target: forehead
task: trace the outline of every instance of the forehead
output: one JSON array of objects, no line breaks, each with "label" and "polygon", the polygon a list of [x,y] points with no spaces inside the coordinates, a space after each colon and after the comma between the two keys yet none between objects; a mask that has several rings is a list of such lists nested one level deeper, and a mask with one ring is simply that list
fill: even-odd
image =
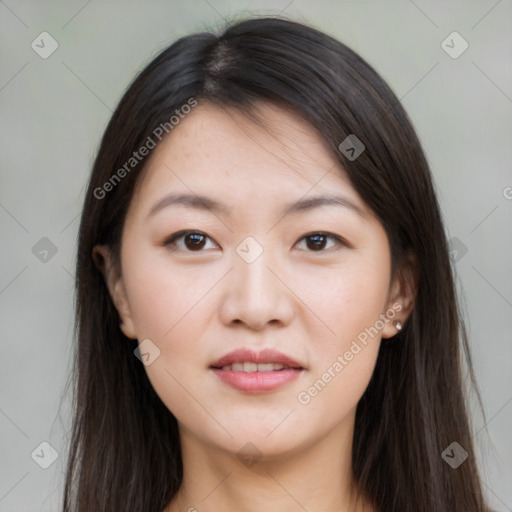
[{"label": "forehead", "polygon": [[[224,108],[208,104],[201,105],[186,118],[175,134],[174,141],[171,133],[167,141],[167,149],[182,145],[183,155],[188,158],[217,158],[227,162],[238,162],[243,155],[258,155],[262,162],[273,162],[279,158],[289,161],[296,160],[306,166],[313,163],[316,167],[331,166],[336,162],[330,156],[323,140],[313,127],[301,119],[298,115],[270,104],[261,103],[253,112],[253,117],[233,108]],[[250,165],[252,161],[247,161],[245,165]]]},{"label": "forehead", "polygon": [[146,201],[170,190],[220,197],[230,197],[242,201],[267,201],[288,202],[314,192],[326,194],[343,193],[364,209],[364,205],[351,185],[340,164],[334,157],[317,131],[296,114],[270,104],[260,104],[255,113],[259,122],[233,108],[224,108],[203,102],[184,117],[153,151],[138,182],[135,199]]}]

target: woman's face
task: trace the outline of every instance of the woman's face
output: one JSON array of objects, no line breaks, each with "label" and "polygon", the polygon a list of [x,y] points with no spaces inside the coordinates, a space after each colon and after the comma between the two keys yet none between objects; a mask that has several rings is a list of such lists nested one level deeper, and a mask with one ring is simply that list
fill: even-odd
[{"label": "woman's face", "polygon": [[157,394],[178,420],[182,437],[225,452],[240,453],[250,449],[266,457],[303,450],[326,438],[352,435],[355,408],[372,375],[382,336],[389,337],[397,334],[393,321],[404,317],[396,288],[390,281],[390,251],[385,231],[363,202],[311,127],[291,114],[268,105],[260,108],[272,131],[260,127],[238,113],[205,104],[199,105],[154,149],[129,208],[122,238],[120,276],[110,272],[109,287],[121,316],[123,333],[138,340],[146,372]]}]

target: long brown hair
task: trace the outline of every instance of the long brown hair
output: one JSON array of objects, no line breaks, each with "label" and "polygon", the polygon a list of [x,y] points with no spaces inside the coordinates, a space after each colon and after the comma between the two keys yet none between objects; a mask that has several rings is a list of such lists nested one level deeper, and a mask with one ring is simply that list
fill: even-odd
[{"label": "long brown hair", "polygon": [[[350,179],[351,183],[385,228],[390,242],[393,270],[399,267],[406,252],[414,254],[419,272],[417,296],[411,316],[393,342],[382,342],[374,374],[357,408],[352,466],[359,488],[383,512],[487,512],[475,459],[461,374],[464,362],[474,385],[467,341],[459,314],[445,233],[428,164],[409,118],[391,89],[371,66],[344,44],[309,26],[279,17],[250,18],[230,25],[220,34],[200,33],[184,37],[165,49],[137,76],[120,101],[103,136],[90,179],[80,224],[76,274],[76,348],[73,372],[74,410],[63,506],[63,512],[161,512],[180,487],[183,473],[177,421],[153,390],[141,362],[133,355],[138,342],[125,338],[119,328],[119,318],[100,272],[93,263],[92,250],[96,244],[109,244],[118,263],[124,219],[138,178],[147,157],[132,161],[134,152],[155,138],[155,129],[162,126],[172,135],[171,117],[193,98],[198,104],[209,102],[222,107],[235,107],[249,116],[261,100],[291,109],[316,129]],[[455,441],[468,453],[468,458],[454,470],[440,454]],[[338,147],[351,134],[365,144],[365,150],[357,159],[349,158]]]}]

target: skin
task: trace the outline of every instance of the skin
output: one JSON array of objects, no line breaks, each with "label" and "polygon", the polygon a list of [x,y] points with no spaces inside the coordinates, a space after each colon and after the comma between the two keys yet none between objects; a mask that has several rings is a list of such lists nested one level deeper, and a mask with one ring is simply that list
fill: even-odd
[{"label": "skin", "polygon": [[[293,114],[266,104],[259,108],[269,126],[265,129],[237,112],[201,103],[156,147],[139,180],[126,217],[121,246],[121,270],[113,265],[108,246],[96,246],[93,255],[104,276],[121,320],[120,327],[126,336],[141,341],[149,339],[161,353],[145,370],[157,394],[178,420],[183,453],[184,483],[164,512],[234,510],[280,512],[310,510],[357,512],[375,510],[361,495],[357,503],[350,462],[356,406],[371,378],[382,337],[389,338],[398,332],[390,320],[308,403],[298,401],[299,393],[309,389],[351,346],[356,337],[395,305],[401,309],[394,318],[404,322],[412,309],[412,284],[399,275],[391,281],[390,250],[385,230],[358,195],[313,128]],[[235,390],[223,383],[209,368],[214,361],[236,348],[275,349],[300,362],[305,370],[293,381],[272,392],[257,395]],[[190,193],[214,198],[232,211],[215,212],[177,205],[166,207],[147,217],[155,203],[170,193]],[[282,211],[286,204],[319,195],[341,195],[359,209],[330,205],[283,216]],[[255,239],[264,252],[248,264],[235,250],[248,235]],[[173,234],[188,229],[206,234],[204,248],[196,249],[185,237],[166,247],[165,242]],[[327,237],[319,250],[304,236],[326,231],[343,239],[346,244]],[[249,445],[257,448],[257,464],[245,464],[236,454],[250,451]]]}]

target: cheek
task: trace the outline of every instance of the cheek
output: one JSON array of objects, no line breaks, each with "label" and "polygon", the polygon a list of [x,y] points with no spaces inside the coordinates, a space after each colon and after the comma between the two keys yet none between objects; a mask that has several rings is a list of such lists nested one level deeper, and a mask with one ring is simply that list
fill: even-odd
[{"label": "cheek", "polygon": [[389,285],[389,260],[385,257],[375,257],[376,252],[371,252],[367,258],[354,258],[338,272],[331,271],[323,278],[317,280],[316,292],[308,292],[305,283],[303,288],[307,303],[310,308],[326,327],[318,329],[318,321],[312,320],[308,327],[315,361],[306,386],[302,387],[302,394],[296,398],[311,412],[320,412],[328,407],[333,421],[338,420],[354,408],[367,387],[375,367],[381,340],[381,314],[385,312]]},{"label": "cheek", "polygon": [[129,278],[126,283],[130,307],[139,342],[148,339],[158,348],[160,354],[145,369],[153,388],[170,411],[178,418],[198,417],[202,412],[190,395],[202,397],[200,385],[205,372],[205,349],[197,340],[202,340],[213,311],[209,293],[222,276],[222,272],[210,269],[199,270],[199,267],[188,269],[181,268],[177,271],[163,258],[147,255],[142,252],[132,254],[122,269]]},{"label": "cheek", "polygon": [[311,282],[304,282],[302,288],[307,303],[312,312],[325,323],[324,335],[319,339],[323,350],[327,350],[331,347],[336,350],[342,349],[361,333],[374,326],[379,319],[379,315],[385,311],[389,287],[389,264],[387,258],[378,258],[374,257],[360,258],[354,257],[338,271],[330,269],[324,276],[317,275],[316,286],[311,286]]},{"label": "cheek", "polygon": [[[157,379],[164,368],[174,375],[192,376],[204,371],[205,363],[204,347],[198,342],[205,339],[205,332],[215,312],[212,302],[216,284],[221,281],[226,270],[219,265],[176,266],[171,264],[167,254],[150,247],[146,250],[139,248],[134,252],[127,242],[126,247],[126,256],[123,260],[123,270],[130,309],[139,342],[149,338],[161,352],[154,364],[146,366],[147,373],[153,379]],[[180,382],[191,377],[182,377]],[[164,380],[169,376],[163,375]]]},{"label": "cheek", "polygon": [[163,346],[170,345],[167,340],[178,339],[190,346],[194,338],[193,333],[197,327],[197,311],[201,310],[205,314],[204,305],[208,304],[208,293],[223,274],[213,268],[189,267],[182,266],[178,268],[170,264],[170,260],[165,253],[155,254],[155,250],[151,248],[147,251],[141,250],[131,253],[123,267],[129,304],[139,339],[149,338]]}]

